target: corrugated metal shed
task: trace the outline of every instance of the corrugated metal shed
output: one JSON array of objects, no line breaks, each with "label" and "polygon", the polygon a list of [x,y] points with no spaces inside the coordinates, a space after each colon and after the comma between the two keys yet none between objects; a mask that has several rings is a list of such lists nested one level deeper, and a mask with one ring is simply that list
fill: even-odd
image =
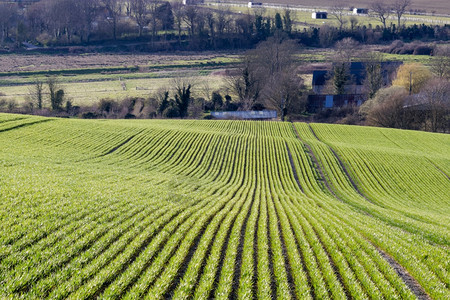
[{"label": "corrugated metal shed", "polygon": [[259,120],[264,119],[272,119],[277,118],[277,112],[274,110],[264,110],[262,111],[219,111],[211,112],[211,114],[214,118],[221,119],[255,119]]}]

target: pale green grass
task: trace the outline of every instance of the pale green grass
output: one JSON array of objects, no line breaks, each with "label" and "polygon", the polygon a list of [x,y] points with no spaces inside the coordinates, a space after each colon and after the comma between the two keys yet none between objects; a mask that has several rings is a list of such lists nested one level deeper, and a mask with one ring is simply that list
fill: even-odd
[{"label": "pale green grass", "polygon": [[[291,17],[296,22],[305,23],[307,24],[296,24],[296,29],[310,28],[308,26],[315,25],[319,26],[322,25],[338,26],[339,24],[333,16],[329,14],[327,19],[312,19],[312,11],[291,10]],[[450,17],[421,15],[404,15],[405,18],[402,23],[408,26],[415,24],[440,25],[450,24]],[[283,15],[284,13],[282,9],[269,8],[257,9],[249,9],[246,7],[231,6],[226,8],[233,12],[239,12],[245,14],[253,14],[262,12],[266,16],[274,17],[277,12]],[[358,20],[358,25],[367,25],[372,24],[372,26],[382,26],[382,23],[376,18],[371,16],[357,15],[350,15],[346,17],[347,22],[346,27],[349,27],[349,21],[352,16]],[[392,24],[397,24],[397,20],[394,18],[387,21],[387,24],[394,23]],[[327,11],[327,9],[318,8],[317,11]],[[414,18],[416,20],[410,20],[410,18]]]},{"label": "pale green grass", "polygon": [[[100,100],[104,98],[111,98],[117,100],[121,100],[127,97],[148,97],[155,93],[159,88],[171,88],[173,85],[173,77],[166,77],[164,78],[149,78],[116,80],[89,82],[80,82],[62,83],[61,86],[64,89],[67,99],[72,100],[73,105],[91,106],[96,104]],[[30,94],[31,84],[0,87],[0,100],[15,100],[19,105],[30,100]],[[209,83],[211,91],[220,89],[224,83],[222,76],[217,76],[212,75],[208,76],[201,76],[189,77],[194,84],[193,92],[196,97],[204,97],[203,86],[205,82]],[[122,82],[126,84],[126,90],[123,89]]]}]

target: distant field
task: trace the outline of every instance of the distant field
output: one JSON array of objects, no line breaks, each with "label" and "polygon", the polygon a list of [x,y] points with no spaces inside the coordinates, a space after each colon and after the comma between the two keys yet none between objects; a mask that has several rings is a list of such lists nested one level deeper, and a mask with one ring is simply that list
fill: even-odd
[{"label": "distant field", "polygon": [[[73,77],[71,82],[61,81],[61,86],[65,91],[66,97],[71,100],[74,105],[81,105],[86,106],[95,105],[103,98],[109,98],[119,100],[129,97],[142,97],[146,98],[150,96],[160,88],[167,88],[170,90],[172,86],[171,81],[178,76],[189,76],[194,84],[193,92],[198,96],[203,96],[201,90],[203,82],[208,81],[212,90],[217,90],[222,86],[223,80],[223,75],[212,75],[206,76],[198,72],[190,72],[186,71],[182,73],[177,72],[171,73],[158,74],[161,78],[154,74],[139,74],[144,78],[135,79],[117,75],[115,79],[102,76],[87,82],[79,81]],[[29,100],[31,86],[28,82],[20,85],[0,86],[0,99],[10,100],[14,99],[18,103],[22,103]],[[124,89],[122,83],[124,83],[126,89]],[[144,75],[149,75],[147,79]]]},{"label": "distant field", "polygon": [[195,84],[193,91],[197,96],[205,97],[200,91],[206,80],[214,91],[223,85],[223,69],[235,66],[239,61],[238,55],[234,54],[207,53],[197,54],[190,53],[177,55],[130,55],[110,54],[64,55],[58,56],[37,54],[21,55],[7,55],[0,59],[0,100],[14,100],[19,103],[28,101],[30,88],[37,79],[45,81],[47,76],[56,75],[68,98],[72,100],[74,105],[93,105],[103,98],[123,99],[128,96],[134,96],[147,97],[161,87],[171,87],[170,81],[176,77],[190,77]]},{"label": "distant field", "polygon": [[277,122],[166,120],[89,120],[46,118],[22,115],[0,114],[0,298],[11,299],[276,299],[450,299],[450,225],[450,135],[354,126]]},{"label": "distant field", "polygon": [[169,55],[151,54],[94,54],[90,53],[84,54],[63,54],[59,55],[35,54],[31,52],[26,55],[18,55],[14,54],[1,56],[0,63],[0,74],[6,72],[26,72],[39,71],[81,69],[96,69],[105,68],[106,73],[110,67],[132,67],[137,66],[150,68],[185,65],[200,66],[203,64],[212,63],[220,64],[233,63],[236,59],[236,54],[215,52],[216,53],[186,53]]},{"label": "distant field", "polygon": [[[45,81],[47,75],[57,75],[62,87],[65,89],[66,95],[74,105],[94,105],[102,98],[122,99],[128,96],[147,97],[157,90],[162,87],[170,87],[172,79],[176,77],[190,77],[195,84],[193,91],[195,97],[205,97],[202,89],[206,81],[212,90],[220,89],[224,84],[224,69],[235,67],[239,61],[239,54],[223,54],[177,55],[103,55],[94,54],[82,55],[67,55],[57,56],[37,54],[33,55],[12,55],[2,56],[7,59],[0,59],[0,100],[14,100],[19,104],[29,100],[31,86],[36,79]],[[320,63],[329,62],[334,52],[330,49],[298,49],[303,53],[297,58],[304,63]],[[429,56],[395,55],[384,54],[386,59],[428,64],[433,58]],[[310,85],[310,77],[304,76],[306,85]]]},{"label": "distant field", "polygon": [[[339,25],[333,16],[329,15],[327,19],[312,19],[311,15],[313,7],[307,7],[306,10],[292,10],[291,18],[295,21],[294,26],[298,29],[308,28],[311,26],[320,26],[326,24],[333,26],[337,26]],[[415,24],[440,25],[450,24],[450,16],[445,17],[441,16],[415,15],[411,15],[405,14],[402,23],[407,26]],[[355,17],[358,21],[358,25],[367,25],[372,24],[372,26],[382,26],[382,24],[378,18],[363,15],[355,16],[349,14],[346,18]],[[258,10],[258,8],[252,9],[248,9],[243,5],[235,6],[233,5],[228,7],[232,12],[247,13],[251,13]],[[273,17],[276,12],[282,12],[283,8],[264,8],[264,14]],[[393,16],[387,20],[387,24],[393,23],[397,25],[397,19]],[[319,7],[323,10],[325,7]],[[349,26],[348,21],[346,26]]]},{"label": "distant field", "polygon": [[[435,0],[431,1],[421,0],[414,0],[411,8],[425,10],[429,13],[434,12],[438,14],[450,14],[450,6],[447,0]],[[266,0],[264,1],[254,1],[258,2],[274,4],[291,5],[296,5],[307,6],[313,8],[331,7],[337,2],[332,0],[301,0],[303,1],[295,0]],[[349,0],[344,2],[347,6],[360,7],[369,7],[373,1],[367,0]],[[237,2],[248,3],[248,1],[231,1],[223,0],[220,2]],[[384,2],[389,3],[389,0]],[[213,2],[219,2],[217,1],[210,1]]]}]

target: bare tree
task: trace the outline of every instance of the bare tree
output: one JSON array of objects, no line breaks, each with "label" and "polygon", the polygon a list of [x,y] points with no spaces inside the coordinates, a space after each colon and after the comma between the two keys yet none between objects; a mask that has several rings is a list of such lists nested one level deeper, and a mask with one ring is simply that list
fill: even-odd
[{"label": "bare tree", "polygon": [[336,42],[335,47],[336,52],[335,56],[335,60],[342,62],[348,63],[351,62],[352,58],[360,56],[359,55],[360,49],[360,45],[357,41],[352,38],[348,37]]},{"label": "bare tree", "polygon": [[286,116],[294,109],[304,105],[300,103],[302,92],[303,81],[296,72],[295,64],[291,67],[283,69],[283,71],[278,73],[271,77],[269,79],[265,86],[264,93],[266,100],[266,106],[276,109],[280,115],[281,120],[285,121]]},{"label": "bare tree", "polygon": [[374,0],[376,1],[371,4],[370,8],[376,18],[378,18],[383,25],[383,26],[386,30],[386,21],[389,17],[391,13],[391,9],[389,5],[383,2],[383,0]]},{"label": "bare tree", "polygon": [[419,95],[422,103],[426,105],[426,108],[428,112],[428,117],[427,117],[431,132],[435,132],[441,130],[445,132],[449,129],[450,105],[450,83],[447,79],[437,78],[431,80],[423,89]]},{"label": "bare tree", "polygon": [[299,63],[295,56],[297,46],[294,41],[285,39],[280,36],[274,36],[258,45],[257,49],[252,52],[255,63],[258,67],[258,71],[263,75],[264,84],[263,93],[268,107],[275,108],[280,115],[282,121],[284,121],[287,114],[292,110],[294,103],[298,106],[298,101],[301,95],[301,90],[303,83],[297,72]]},{"label": "bare tree", "polygon": [[219,36],[223,36],[224,32],[231,20],[230,17],[230,13],[229,9],[222,9],[222,8],[218,10],[216,18],[216,23],[217,31]]},{"label": "bare tree", "polygon": [[173,4],[172,8],[174,19],[175,26],[178,33],[178,42],[181,43],[181,36],[183,20],[184,12],[184,6],[180,3],[177,2]]},{"label": "bare tree", "polygon": [[81,32],[82,32],[81,36],[81,40],[83,40],[83,35],[86,35],[86,38],[88,42],[90,39],[91,34],[92,30],[92,25],[98,13],[98,10],[100,5],[99,0],[79,0],[76,2],[79,8],[80,14],[81,12],[81,17],[79,21],[81,23],[82,27]]},{"label": "bare tree", "polygon": [[42,109],[43,107],[43,101],[44,87],[44,83],[40,80],[36,80],[32,86],[30,87],[29,92],[32,100],[36,105],[38,109]]},{"label": "bare tree", "polygon": [[26,17],[32,34],[38,36],[42,33],[48,30],[50,18],[47,17],[48,15],[47,3],[42,1],[31,4],[28,8],[26,12]]},{"label": "bare tree", "polygon": [[209,32],[209,34],[211,41],[211,43],[215,49],[216,46],[216,40],[215,27],[215,23],[216,23],[214,14],[210,11],[206,11],[204,14]]},{"label": "bare tree", "polygon": [[410,6],[412,2],[412,0],[395,0],[392,4],[392,9],[394,13],[395,13],[397,17],[398,25],[397,30],[400,30],[401,22],[401,18],[402,16],[405,12],[408,6]]},{"label": "bare tree", "polygon": [[17,6],[16,4],[8,3],[0,3],[0,22],[1,38],[0,43],[4,43],[5,39],[9,37],[9,33],[11,28],[13,27],[15,20],[17,16]]},{"label": "bare tree", "polygon": [[213,90],[213,88],[209,79],[205,78],[207,79],[202,80],[199,85],[199,88],[201,92],[203,97],[209,102],[211,101],[212,94]]},{"label": "bare tree", "polygon": [[157,34],[158,30],[158,0],[147,0],[148,6],[148,12],[150,16],[150,19],[149,19],[151,27],[152,33],[152,40],[154,40]]},{"label": "bare tree", "polygon": [[121,2],[118,0],[102,0],[105,8],[108,13],[108,21],[112,24],[113,36],[114,40],[118,39],[117,38],[117,26],[121,13]]},{"label": "bare tree", "polygon": [[242,106],[241,108],[244,110],[250,110],[252,107],[260,98],[263,86],[263,83],[260,72],[255,71],[255,66],[248,57],[244,57],[243,63],[239,69],[235,72],[228,71],[225,79],[227,87],[236,95],[237,95]]},{"label": "bare tree", "polygon": [[380,52],[370,52],[366,54],[362,59],[364,63],[366,73],[366,77],[363,84],[364,85],[364,89],[367,94],[369,99],[374,97],[378,90],[382,88],[384,83],[383,80],[382,68],[383,56]]},{"label": "bare tree", "polygon": [[198,10],[197,6],[191,5],[192,6],[187,6],[185,7],[183,19],[186,24],[188,28],[189,34],[192,38],[193,37],[195,33],[195,30],[196,20],[198,16]]},{"label": "bare tree", "polygon": [[321,25],[319,32],[319,41],[321,46],[324,47],[330,47],[334,42],[338,36],[338,31],[334,26],[330,26],[326,24],[322,26]]},{"label": "bare tree", "polygon": [[82,16],[81,12],[75,1],[69,0],[52,0],[50,7],[50,12],[54,27],[54,35],[58,38],[64,35],[66,36],[68,43],[71,43],[72,35],[81,29],[82,25],[79,21]]},{"label": "bare tree", "polygon": [[341,32],[343,27],[347,22],[347,18],[346,20],[347,12],[346,4],[340,1],[336,3],[331,7],[330,14],[335,17],[339,24],[339,29]]},{"label": "bare tree", "polygon": [[147,25],[149,21],[148,16],[148,0],[131,0],[130,5],[131,13],[136,22],[138,26],[139,33],[139,37],[141,37],[143,32],[143,28]]},{"label": "bare tree", "polygon": [[244,63],[237,74],[228,77],[228,83],[232,90],[239,98],[243,110],[249,110],[258,102],[262,100],[266,106],[277,110],[282,120],[284,120],[286,116],[292,109],[294,103],[298,103],[301,95],[302,80],[297,73],[298,61],[295,56],[297,47],[294,41],[283,38],[281,35],[276,35],[263,42],[254,50],[247,52],[244,58]]},{"label": "bare tree", "polygon": [[383,127],[402,128],[406,129],[410,127],[409,120],[407,112],[404,108],[405,104],[405,99],[409,96],[405,88],[393,86],[388,88],[379,90],[374,99],[366,101],[360,109],[360,113],[367,114],[367,120],[369,124]]},{"label": "bare tree", "polygon": [[438,77],[441,78],[450,79],[450,46],[446,45],[439,48],[435,49],[433,60],[431,64],[431,69],[434,74]]}]

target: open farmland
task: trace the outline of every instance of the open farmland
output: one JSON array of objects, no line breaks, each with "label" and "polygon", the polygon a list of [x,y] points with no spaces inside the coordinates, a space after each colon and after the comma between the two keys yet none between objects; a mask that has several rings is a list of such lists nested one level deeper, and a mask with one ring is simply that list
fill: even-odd
[{"label": "open farmland", "polygon": [[[296,6],[298,5],[314,9],[326,7],[331,7],[337,3],[332,0],[322,0],[318,1],[314,0],[305,0],[301,1],[295,0],[267,0],[265,1],[259,1],[265,4],[269,4],[285,6]],[[435,0],[431,1],[421,0],[416,0],[412,2],[411,9],[416,10],[425,10],[429,13],[434,12],[438,14],[450,14],[450,8],[447,0]],[[352,1],[343,1],[347,6],[358,7],[369,7],[374,1],[366,0],[354,0]],[[214,3],[216,2],[223,3],[229,2],[232,3],[242,3],[243,6],[249,1],[220,0],[222,1],[206,1]]]},{"label": "open farmland", "polygon": [[[22,105],[30,101],[33,86],[37,80],[46,81],[49,76],[55,75],[65,92],[66,98],[72,101],[72,105],[89,106],[96,106],[101,99],[106,98],[121,100],[127,97],[149,97],[159,89],[170,87],[173,79],[179,77],[186,77],[191,79],[194,84],[193,91],[196,97],[205,97],[203,89],[205,82],[209,84],[210,90],[219,90],[226,85],[225,70],[236,68],[242,60],[238,53],[232,54],[218,53],[220,54],[162,55],[78,54],[71,54],[56,56],[40,54],[10,54],[0,60],[0,101],[9,101],[14,100],[17,104]],[[305,66],[311,63],[328,63],[336,53],[330,48],[319,49],[300,48],[297,58]],[[405,55],[381,53],[386,60],[399,60],[405,62],[418,62],[429,66],[433,61],[434,57],[426,55]],[[311,74],[302,74],[306,85],[311,85]],[[379,51],[381,47],[371,47],[369,51]],[[48,95],[46,90],[44,103],[48,105]]]},{"label": "open farmland", "polygon": [[[247,8],[247,2],[240,4],[231,4],[227,7],[227,3],[213,4],[208,4],[211,6],[217,5],[224,6],[232,12],[240,14],[246,14],[261,13],[266,16],[274,18],[275,14],[282,12],[283,9],[291,8],[291,16],[294,22],[294,27],[298,30],[308,29],[312,26],[315,27],[325,25],[337,27],[340,25],[334,16],[329,15],[327,19],[313,19],[311,15],[313,11],[317,11],[324,10],[329,12],[332,5],[326,6],[322,5],[310,6],[304,6],[303,4],[297,7],[295,5],[290,7],[289,4],[273,3],[263,3],[266,5],[263,9],[257,8],[251,9]],[[411,26],[415,24],[440,25],[450,24],[450,15],[418,15],[404,14],[402,18],[402,23],[406,26]],[[357,24],[361,26],[363,25],[382,26],[382,24],[378,18],[374,16],[362,15],[354,15],[350,12],[348,12],[345,18],[348,24],[351,16],[357,20]],[[393,15],[388,18],[388,24],[392,23],[396,24],[397,20]],[[362,7],[369,7],[366,5]]]},{"label": "open farmland", "polygon": [[13,100],[20,104],[30,101],[30,91],[37,80],[46,81],[48,76],[57,76],[58,80],[65,92],[66,97],[71,100],[74,105],[88,106],[97,104],[100,99],[109,98],[121,100],[127,97],[148,97],[160,88],[168,87],[173,79],[179,77],[190,77],[194,83],[194,91],[201,89],[203,83],[208,81],[211,88],[215,90],[223,86],[223,69],[235,67],[240,60],[236,54],[214,53],[197,54],[188,53],[186,54],[159,55],[93,54],[77,54],[55,55],[35,54],[22,55],[10,54],[0,58],[0,100]]},{"label": "open farmland", "polygon": [[270,122],[170,120],[76,120],[0,114],[0,297],[12,298],[127,299],[145,298],[152,299],[229,298],[332,299],[448,299],[450,295],[450,135],[337,125]]}]

